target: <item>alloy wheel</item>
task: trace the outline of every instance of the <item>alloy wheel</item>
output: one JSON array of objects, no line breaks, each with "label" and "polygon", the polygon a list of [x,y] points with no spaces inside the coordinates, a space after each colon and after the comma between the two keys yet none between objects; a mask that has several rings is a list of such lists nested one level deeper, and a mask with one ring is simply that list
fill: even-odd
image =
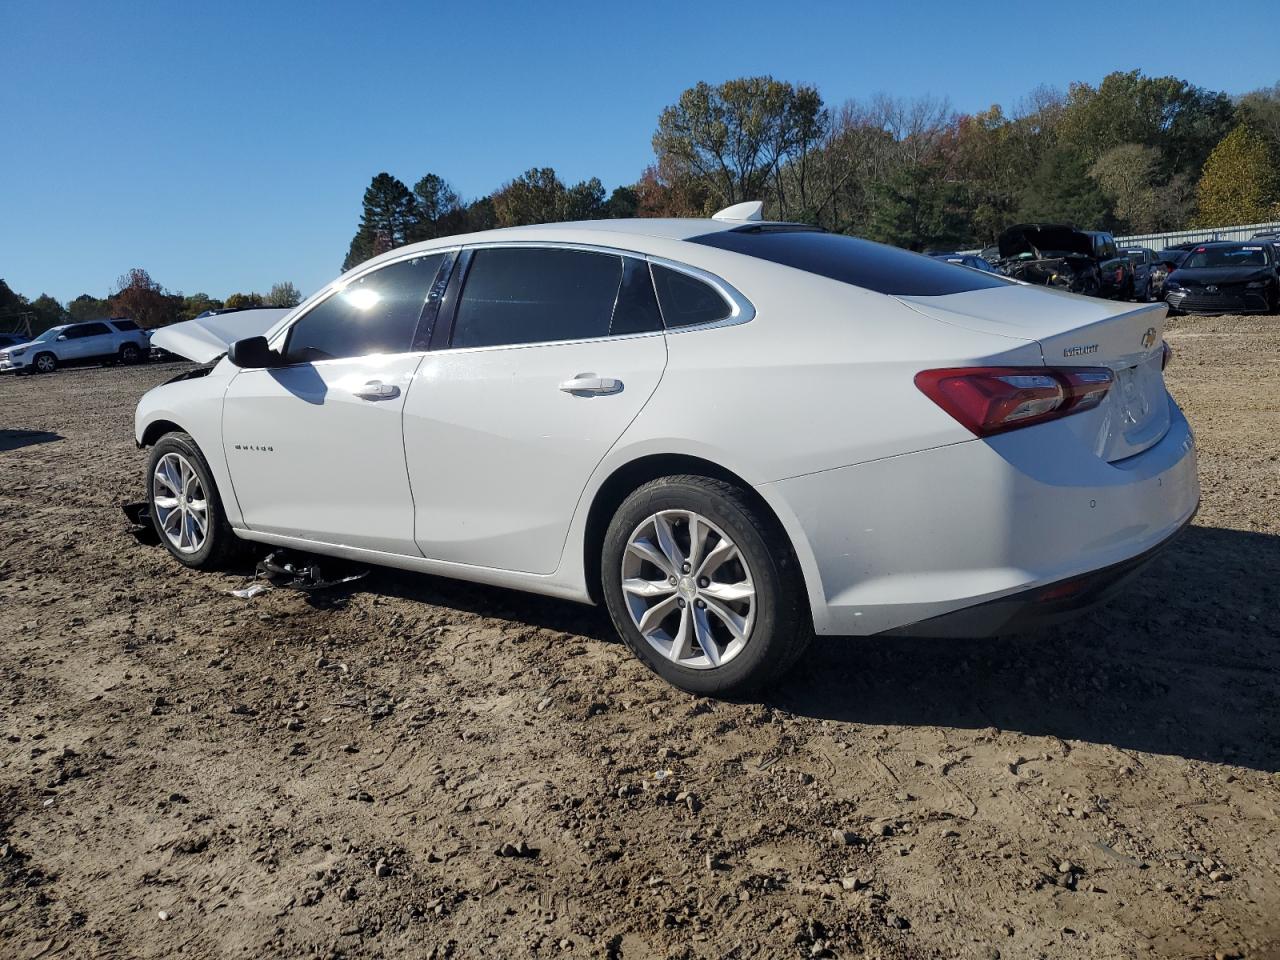
[{"label": "alloy wheel", "polygon": [[53,358],[46,354],[36,358],[36,367],[39,372],[44,373],[49,373],[53,371],[55,367],[55,362]]},{"label": "alloy wheel", "polygon": [[152,502],[160,528],[172,546],[181,553],[190,554],[200,550],[208,536],[208,500],[198,475],[188,460],[181,453],[166,453],[157,463],[152,480]]},{"label": "alloy wheel", "polygon": [[665,510],[650,516],[632,532],[623,555],[620,584],[628,613],[638,631],[658,653],[682,667],[705,670],[720,667],[735,658],[749,642],[756,613],[756,589],[744,555],[722,529],[694,511]]}]

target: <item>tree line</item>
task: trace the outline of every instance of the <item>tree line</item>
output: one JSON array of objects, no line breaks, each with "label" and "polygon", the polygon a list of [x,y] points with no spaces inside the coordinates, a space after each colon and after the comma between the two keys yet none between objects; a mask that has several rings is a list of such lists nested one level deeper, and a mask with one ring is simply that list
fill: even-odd
[{"label": "tree line", "polygon": [[1138,70],[1108,74],[1098,85],[1074,83],[1065,91],[1039,86],[1007,111],[998,104],[972,115],[955,111],[945,99],[877,96],[829,107],[816,88],[763,76],[694,85],[661,112],[652,139],[654,158],[635,181],[607,193],[598,178],[566,185],[551,168],[533,168],[479,198],[465,202],[441,175],[428,172],[411,188],[387,172],[378,173],[364,192],[361,215],[342,268],[403,244],[449,234],[534,223],[612,217],[703,216],[742,200],[763,199],[766,217],[811,224],[916,250],[986,246],[1007,226],[1018,221],[1065,221],[1082,228],[1139,233],[1280,219],[1280,85],[1237,96],[1201,88],[1177,77],[1147,77]]},{"label": "tree line", "polygon": [[65,323],[116,317],[129,317],[145,328],[153,328],[191,319],[208,310],[259,307],[293,307],[302,301],[301,292],[289,281],[274,284],[268,293],[233,293],[223,301],[201,292],[189,295],[167,291],[142,268],[134,268],[119,277],[113,290],[103,297],[83,294],[64,304],[45,293],[31,300],[13,291],[4,280],[0,278],[0,331],[25,328],[29,320],[33,335]]}]

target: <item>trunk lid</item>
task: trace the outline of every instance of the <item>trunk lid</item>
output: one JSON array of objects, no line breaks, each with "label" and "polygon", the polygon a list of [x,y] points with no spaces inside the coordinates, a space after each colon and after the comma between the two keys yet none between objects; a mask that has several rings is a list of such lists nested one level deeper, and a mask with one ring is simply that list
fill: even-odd
[{"label": "trunk lid", "polygon": [[1167,307],[1163,304],[1132,304],[1086,298],[1041,287],[1014,285],[937,297],[898,297],[901,301],[932,318],[967,329],[1034,340],[1040,345],[1045,364],[1054,367],[1109,367],[1116,379],[1105,400],[1095,409],[1063,419],[1103,459],[1114,462],[1137,454],[1158,442],[1170,427],[1171,420],[1163,374],[1163,331]]}]

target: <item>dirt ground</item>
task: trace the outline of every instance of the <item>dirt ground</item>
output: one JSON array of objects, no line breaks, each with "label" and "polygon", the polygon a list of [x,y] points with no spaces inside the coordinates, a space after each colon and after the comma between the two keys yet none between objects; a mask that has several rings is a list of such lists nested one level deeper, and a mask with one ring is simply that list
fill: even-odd
[{"label": "dirt ground", "polygon": [[1224,317],[1176,320],[1169,383],[1198,431],[1204,500],[1195,524],[1111,605],[1052,632],[994,641],[820,639],[795,674],[761,704],[697,700],[667,687],[627,654],[598,610],[408,574],[376,572],[347,593],[272,592],[247,601],[228,595],[243,577],[192,573],[128,536],[118,503],[141,496],[143,458],[130,433],[135,399],[177,367],[85,369],[0,384],[0,957],[792,957],[977,958],[1280,957],[1280,320]]}]

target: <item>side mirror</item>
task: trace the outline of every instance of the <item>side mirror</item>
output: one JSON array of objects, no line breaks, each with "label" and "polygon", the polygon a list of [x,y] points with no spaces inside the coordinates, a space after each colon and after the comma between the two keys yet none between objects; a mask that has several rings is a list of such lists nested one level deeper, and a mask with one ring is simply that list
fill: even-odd
[{"label": "side mirror", "polygon": [[266,368],[279,365],[281,361],[281,356],[271,349],[265,337],[261,336],[256,336],[235,341],[229,347],[227,355],[232,364],[241,368]]},{"label": "side mirror", "polygon": [[56,341],[66,341],[68,338],[66,334],[61,334],[56,337]]}]

